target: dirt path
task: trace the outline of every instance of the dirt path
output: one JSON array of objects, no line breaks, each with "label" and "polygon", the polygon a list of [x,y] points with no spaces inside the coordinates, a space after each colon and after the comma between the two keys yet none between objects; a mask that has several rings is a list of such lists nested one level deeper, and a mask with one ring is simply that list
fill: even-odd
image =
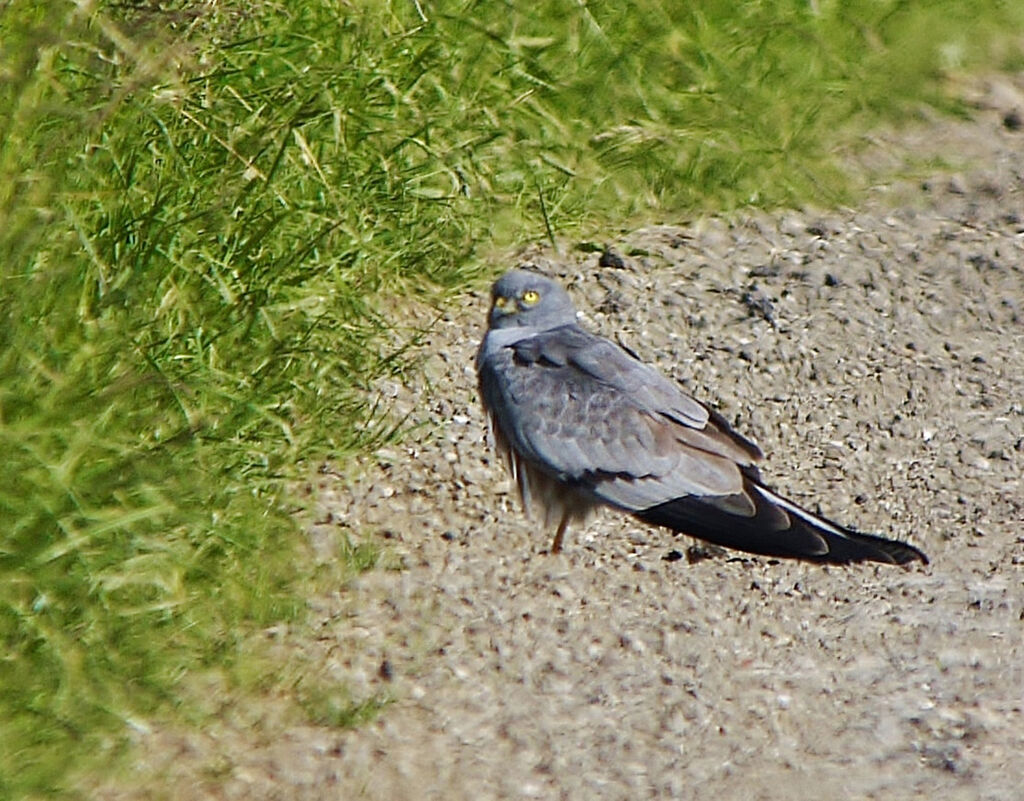
[{"label": "dirt path", "polygon": [[[928,569],[828,568],[754,558],[681,559],[691,541],[608,514],[570,537],[562,556],[539,555],[550,533],[525,520],[485,442],[472,365],[487,300],[481,292],[454,304],[424,346],[424,375],[387,389],[425,427],[403,447],[382,453],[359,480],[324,474],[314,543],[326,559],[341,535],[377,538],[404,567],[369,573],[349,589],[314,601],[319,637],[301,644],[307,669],[363,698],[385,691],[396,700],[372,723],[351,732],[238,711],[204,734],[140,734],[140,776],[158,777],[165,798],[310,799],[802,799],[1020,799],[1024,780],[1024,186],[1024,133],[1013,131],[1006,99],[993,98],[974,122],[923,127],[915,151],[961,155],[975,165],[957,177],[880,189],[860,210],[752,216],[638,230],[611,242],[626,262],[621,268],[599,266],[597,253],[535,251],[522,258],[564,279],[591,327],[615,336],[718,409],[768,453],[763,476],[785,495],[862,529],[909,539],[933,558]],[[880,140],[875,155],[905,153],[906,137],[890,149]],[[107,787],[103,797],[133,797],[141,790]]]}]

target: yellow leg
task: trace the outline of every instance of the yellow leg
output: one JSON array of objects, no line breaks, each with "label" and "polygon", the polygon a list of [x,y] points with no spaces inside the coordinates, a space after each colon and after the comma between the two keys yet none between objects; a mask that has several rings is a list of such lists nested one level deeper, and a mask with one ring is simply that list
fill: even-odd
[{"label": "yellow leg", "polygon": [[562,549],[563,539],[568,523],[568,516],[563,518],[558,527],[550,549],[552,555],[560,553]]}]

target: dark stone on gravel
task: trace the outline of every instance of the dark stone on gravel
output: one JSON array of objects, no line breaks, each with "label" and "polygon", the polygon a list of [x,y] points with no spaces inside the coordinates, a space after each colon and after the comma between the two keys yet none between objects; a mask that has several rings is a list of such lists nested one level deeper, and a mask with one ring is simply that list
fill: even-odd
[{"label": "dark stone on gravel", "polygon": [[598,263],[600,267],[616,269],[622,269],[626,268],[627,264],[624,258],[615,250],[611,248],[606,248],[601,255]]}]

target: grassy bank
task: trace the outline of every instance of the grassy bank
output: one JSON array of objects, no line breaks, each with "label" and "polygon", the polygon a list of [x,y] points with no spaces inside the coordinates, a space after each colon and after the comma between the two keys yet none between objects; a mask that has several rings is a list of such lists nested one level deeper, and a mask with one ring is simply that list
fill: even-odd
[{"label": "grassy bank", "polygon": [[[548,233],[593,234],[628,219],[680,219],[702,209],[836,202],[856,192],[831,155],[869,125],[910,116],[923,102],[957,112],[941,90],[945,73],[1008,64],[1003,37],[1024,32],[1024,8],[996,3],[799,2],[594,4],[535,3],[521,11],[486,3],[290,3],[118,5],[12,1],[0,11],[0,508],[0,798],[65,792],[68,771],[121,752],[129,729],[151,713],[190,715],[179,688],[191,673],[218,670],[233,693],[255,697],[276,672],[273,660],[250,647],[255,632],[282,619],[302,623],[304,588],[313,580],[285,484],[300,474],[302,459],[343,458],[394,436],[368,390],[376,377],[403,369],[402,355],[380,344],[403,295],[459,289],[488,269],[481,256]],[[345,551],[332,581],[373,563],[372,554]],[[355,699],[332,719],[357,721],[373,699]]]}]

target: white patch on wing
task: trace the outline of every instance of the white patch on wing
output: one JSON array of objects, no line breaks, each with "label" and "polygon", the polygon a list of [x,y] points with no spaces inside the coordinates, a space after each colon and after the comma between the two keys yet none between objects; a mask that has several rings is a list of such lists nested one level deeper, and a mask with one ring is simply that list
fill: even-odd
[{"label": "white patch on wing", "polygon": [[829,532],[845,539],[851,539],[846,533],[827,521],[804,510],[782,497],[759,485],[753,485],[767,500],[806,521],[815,527]]}]

